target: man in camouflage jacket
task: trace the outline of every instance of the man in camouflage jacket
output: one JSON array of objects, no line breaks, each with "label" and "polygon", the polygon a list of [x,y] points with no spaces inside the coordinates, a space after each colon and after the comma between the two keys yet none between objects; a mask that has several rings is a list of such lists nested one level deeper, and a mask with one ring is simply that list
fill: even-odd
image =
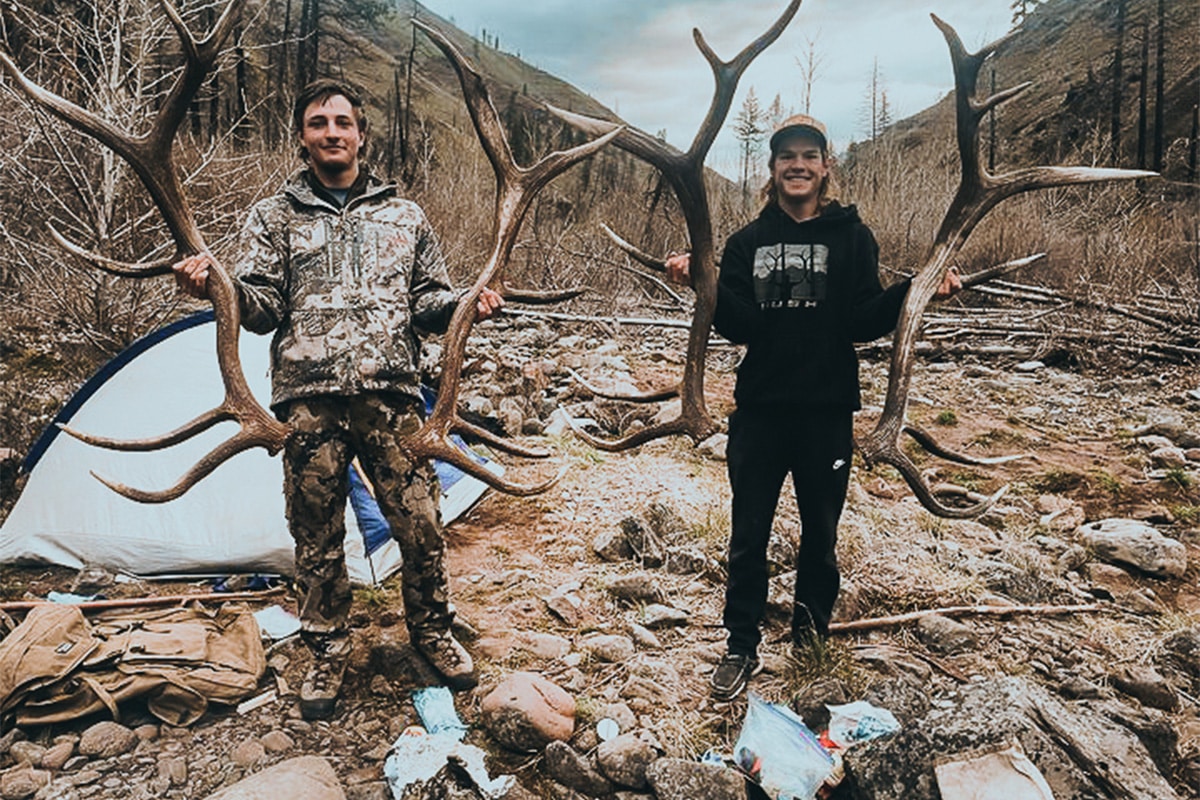
[{"label": "man in camouflage jacket", "polygon": [[[290,531],[295,541],[296,579],[302,634],[314,652],[314,663],[301,690],[301,711],[307,719],[331,717],[349,653],[348,620],[351,602],[343,545],[349,461],[357,455],[402,552],[403,599],[411,641],[453,688],[468,688],[475,683],[472,659],[449,632],[454,610],[449,601],[436,477],[428,462],[410,462],[398,440],[422,423],[423,403],[419,389],[419,333],[443,332],[457,303],[438,241],[421,208],[359,167],[367,126],[361,102],[350,86],[323,79],[307,86],[296,100],[293,121],[307,167],[288,180],[279,193],[254,205],[240,237],[233,269],[244,328],[257,333],[272,332],[272,410],[294,429],[284,450],[284,487]],[[209,256],[199,254],[174,265],[179,286],[194,296],[205,297]],[[484,289],[475,312],[478,320],[488,317],[503,303],[496,293]]]}]

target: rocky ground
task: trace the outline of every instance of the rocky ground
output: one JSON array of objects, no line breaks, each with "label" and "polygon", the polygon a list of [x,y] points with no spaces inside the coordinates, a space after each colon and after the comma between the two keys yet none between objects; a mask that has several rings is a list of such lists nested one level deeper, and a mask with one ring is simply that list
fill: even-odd
[{"label": "rocky ground", "polygon": [[[781,500],[771,558],[776,581],[756,695],[795,707],[816,729],[828,722],[824,704],[866,699],[895,713],[902,731],[846,751],[846,778],[833,797],[937,798],[934,761],[1015,741],[1045,775],[1057,798],[1200,796],[1200,381],[1194,368],[1079,370],[958,359],[918,362],[909,415],[949,447],[981,455],[1023,452],[1029,457],[996,467],[959,467],[913,452],[930,479],[981,495],[1010,485],[1002,501],[978,521],[942,520],[923,510],[891,468],[855,469],[838,547],[846,581],[836,618],[843,623],[939,609],[963,609],[836,634],[826,643],[794,654],[786,640],[789,567],[801,531],[787,490]],[[467,410],[554,450],[550,464],[502,459],[514,480],[532,480],[569,467],[553,490],[527,499],[491,493],[449,529],[453,597],[481,674],[480,688],[454,698],[470,742],[487,751],[489,773],[518,779],[507,797],[744,797],[705,774],[702,794],[661,777],[709,750],[731,753],[746,714],[747,697],[714,704],[706,682],[723,649],[720,609],[729,504],[720,439],[698,446],[665,439],[626,453],[600,453],[559,431],[556,408],[611,432],[642,423],[659,409],[595,400],[570,379],[569,368],[596,384],[658,389],[678,374],[681,339],[655,330],[565,330],[525,317],[484,326],[473,344]],[[251,710],[212,709],[190,728],[163,725],[135,704],[123,709],[119,727],[95,718],[47,728],[11,728],[0,741],[0,798],[200,798],[297,755],[322,755],[350,798],[391,798],[382,770],[389,748],[405,728],[420,722],[411,694],[428,680],[406,644],[396,581],[356,592],[355,657],[335,719],[311,724],[300,719],[294,697],[307,656],[289,641],[271,648],[260,690],[280,696]],[[572,697],[575,717],[568,748],[533,740],[520,753],[482,709],[491,690],[518,672],[541,676]],[[6,567],[0,579],[6,599],[70,589],[75,573],[57,568]],[[709,406],[719,418],[728,412],[736,351],[718,347],[710,358]],[[864,432],[878,413],[886,383],[886,364],[866,362]],[[110,597],[200,591],[201,586],[134,583],[110,586]],[[447,784],[410,791],[405,797],[483,797]],[[607,717],[624,736],[602,743],[595,724]]]}]

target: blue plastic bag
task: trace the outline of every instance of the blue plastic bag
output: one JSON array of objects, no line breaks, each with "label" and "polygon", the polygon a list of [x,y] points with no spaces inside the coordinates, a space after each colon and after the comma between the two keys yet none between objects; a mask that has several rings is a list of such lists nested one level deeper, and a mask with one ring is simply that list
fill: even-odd
[{"label": "blue plastic bag", "polygon": [[772,800],[811,800],[834,769],[834,760],[800,718],[786,706],[769,703],[750,693],[746,717],[735,747],[735,759],[741,768],[760,785]]}]

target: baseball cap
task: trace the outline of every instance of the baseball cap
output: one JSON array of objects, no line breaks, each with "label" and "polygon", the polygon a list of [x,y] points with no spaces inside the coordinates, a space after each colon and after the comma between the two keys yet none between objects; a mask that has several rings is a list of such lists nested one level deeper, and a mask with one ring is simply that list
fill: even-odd
[{"label": "baseball cap", "polygon": [[811,116],[804,114],[796,114],[782,121],[776,129],[770,139],[770,150],[774,155],[780,142],[790,136],[800,134],[808,135],[817,140],[823,152],[828,149],[827,140],[827,131],[825,125]]}]

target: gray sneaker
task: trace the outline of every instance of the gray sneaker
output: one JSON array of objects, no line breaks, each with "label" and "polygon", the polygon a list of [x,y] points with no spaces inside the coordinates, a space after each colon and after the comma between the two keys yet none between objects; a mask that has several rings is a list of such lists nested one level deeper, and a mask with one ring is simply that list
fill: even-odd
[{"label": "gray sneaker", "polygon": [[478,683],[471,656],[449,631],[420,631],[412,634],[415,647],[442,677],[449,688],[456,691],[466,691],[474,688]]},{"label": "gray sneaker", "polygon": [[302,717],[307,720],[324,720],[333,716],[337,698],[342,685],[351,650],[349,636],[313,636],[305,639],[312,652],[313,661],[306,675],[300,690],[300,709]]},{"label": "gray sneaker", "polygon": [[720,701],[733,700],[747,685],[751,677],[759,673],[762,668],[761,662],[753,655],[726,653],[718,665],[711,678],[711,690],[713,698]]}]

